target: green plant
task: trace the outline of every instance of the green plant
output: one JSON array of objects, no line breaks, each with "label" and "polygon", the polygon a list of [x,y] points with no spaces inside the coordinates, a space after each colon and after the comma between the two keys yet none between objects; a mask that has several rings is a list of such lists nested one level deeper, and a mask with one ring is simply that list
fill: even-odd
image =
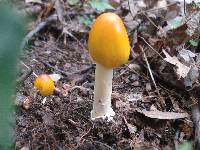
[{"label": "green plant", "polygon": [[189,41],[192,46],[196,47],[198,44],[198,40],[193,40],[193,39]]},{"label": "green plant", "polygon": [[79,16],[79,18],[80,22],[84,24],[85,26],[90,27],[92,24],[92,18],[91,18],[87,16]]},{"label": "green plant", "polygon": [[192,150],[192,144],[189,142],[185,142],[181,144],[180,144],[176,150]]},{"label": "green plant", "polygon": [[[88,2],[91,7],[97,11],[102,12],[108,9],[113,9],[115,8],[111,6],[108,0],[89,0]],[[79,0],[68,0],[68,4],[71,5],[75,5],[79,3],[81,1]]]},{"label": "green plant", "polygon": [[68,0],[68,3],[71,5],[75,5],[80,1],[78,0]]},{"label": "green plant", "polygon": [[16,69],[17,59],[19,55],[20,50],[19,49],[20,45],[23,35],[23,21],[12,12],[10,11],[12,10],[1,3],[0,10],[0,149],[3,150],[11,149],[12,143],[13,142],[12,135],[14,135],[13,131],[12,126],[14,126],[14,120],[12,116],[14,116],[14,109],[13,104],[14,100],[12,97],[14,94],[16,75]]},{"label": "green plant", "polygon": [[108,9],[114,9],[109,3],[107,0],[90,0],[89,2],[92,8],[96,9],[97,11],[102,12]]}]

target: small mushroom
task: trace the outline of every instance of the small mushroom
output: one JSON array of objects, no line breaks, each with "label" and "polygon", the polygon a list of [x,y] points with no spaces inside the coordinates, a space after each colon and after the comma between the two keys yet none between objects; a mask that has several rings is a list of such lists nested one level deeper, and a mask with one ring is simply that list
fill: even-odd
[{"label": "small mushroom", "polygon": [[53,94],[55,87],[54,82],[50,76],[46,74],[42,74],[38,76],[34,82],[34,85],[42,96],[48,96]]},{"label": "small mushroom", "polygon": [[95,79],[94,96],[93,109],[91,112],[91,119],[100,118],[107,118],[105,117],[111,118],[116,114],[111,107],[112,80],[113,76],[113,68],[119,67],[127,62],[130,54],[130,46],[128,36],[124,25],[121,19],[118,15],[108,12],[110,13],[103,13],[95,20],[89,33],[89,37],[88,44],[89,52],[93,60],[96,62]]}]

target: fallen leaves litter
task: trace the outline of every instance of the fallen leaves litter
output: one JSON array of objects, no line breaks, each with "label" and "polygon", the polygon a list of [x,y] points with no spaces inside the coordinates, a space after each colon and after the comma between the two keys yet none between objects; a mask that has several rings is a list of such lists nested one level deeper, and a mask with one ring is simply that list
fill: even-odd
[{"label": "fallen leaves litter", "polygon": [[176,67],[176,72],[180,80],[181,77],[184,78],[185,78],[190,70],[190,68],[180,62],[177,57],[173,56],[172,58],[164,49],[163,52],[165,55],[167,57],[163,59],[171,64],[175,65],[177,68]]},{"label": "fallen leaves litter", "polygon": [[175,119],[180,119],[189,117],[190,116],[186,113],[182,113],[170,112],[154,111],[150,111],[142,110],[137,109],[137,112],[141,113],[147,117],[151,118],[160,119],[164,119],[168,120]]}]

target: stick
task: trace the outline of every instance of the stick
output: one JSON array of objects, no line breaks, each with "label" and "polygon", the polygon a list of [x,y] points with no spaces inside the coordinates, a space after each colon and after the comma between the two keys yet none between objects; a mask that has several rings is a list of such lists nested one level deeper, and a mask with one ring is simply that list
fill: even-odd
[{"label": "stick", "polygon": [[137,36],[140,37],[152,50],[156,53],[163,59],[164,59],[161,54],[156,51],[142,36]]},{"label": "stick", "polygon": [[25,16],[24,17],[38,14],[42,9],[43,8],[39,5],[34,5],[32,6],[31,4],[31,7],[26,8],[19,10],[18,10],[15,12],[21,16]]},{"label": "stick", "polygon": [[[196,106],[193,110],[192,113],[193,118],[195,126],[195,132],[196,146],[198,150],[200,147],[200,118],[199,120],[200,116],[200,111],[199,106]],[[199,101],[198,104],[199,105]]]},{"label": "stick", "polygon": [[143,49],[142,46],[140,46],[141,50],[142,50],[145,61],[148,68],[148,70],[150,74],[151,78],[156,89],[157,93],[158,94],[161,106],[161,108],[164,108],[164,104],[163,100],[164,102],[163,98],[160,93],[157,86],[153,75],[149,64],[148,60],[146,56],[146,54]]},{"label": "stick", "polygon": [[94,68],[94,65],[92,65],[88,67],[81,70],[79,70],[75,72],[71,73],[67,73],[67,72],[53,66],[46,62],[40,60],[38,60],[46,66],[54,70],[55,71],[56,71],[67,77],[71,78],[72,77],[75,75],[79,74],[83,74],[87,72],[91,69]]},{"label": "stick", "polygon": [[28,69],[27,70],[27,71],[22,74],[16,81],[17,84],[19,84],[23,82],[33,73],[33,74],[36,78],[37,76],[38,75],[34,72],[33,71],[30,67],[29,67],[22,61],[19,62]]},{"label": "stick", "polygon": [[56,20],[57,19],[57,15],[52,15],[50,16],[43,21],[39,23],[36,27],[25,36],[21,44],[20,49],[24,49],[24,48],[26,44],[26,42],[27,44],[29,40],[38,32],[42,29],[48,24],[51,22]]}]

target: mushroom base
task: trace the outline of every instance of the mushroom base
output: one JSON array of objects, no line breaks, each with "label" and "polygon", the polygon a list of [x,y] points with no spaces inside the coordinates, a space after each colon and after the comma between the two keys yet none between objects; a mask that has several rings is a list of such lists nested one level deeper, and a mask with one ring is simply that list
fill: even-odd
[{"label": "mushroom base", "polygon": [[115,113],[111,107],[111,101],[112,87],[113,69],[109,69],[99,64],[96,64],[95,76],[95,80],[94,95],[93,109],[91,112],[91,119],[101,118],[105,118],[108,117],[109,121],[115,114]]},{"label": "mushroom base", "polygon": [[115,113],[111,107],[105,112],[103,113],[98,113],[93,110],[91,112],[91,119],[94,120],[98,118],[106,119],[107,117],[108,121],[112,120],[114,115],[115,115]]}]

